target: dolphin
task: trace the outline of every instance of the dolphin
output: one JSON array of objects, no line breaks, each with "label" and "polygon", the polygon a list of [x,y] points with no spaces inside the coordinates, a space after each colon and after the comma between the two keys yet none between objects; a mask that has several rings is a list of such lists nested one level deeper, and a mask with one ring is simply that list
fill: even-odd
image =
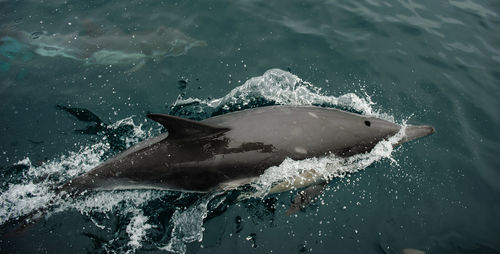
[{"label": "dolphin", "polygon": [[[187,192],[210,192],[230,189],[251,183],[264,173],[266,169],[280,164],[287,158],[298,160],[332,154],[341,157],[347,157],[371,151],[377,143],[398,133],[402,127],[389,121],[330,108],[310,106],[266,106],[220,115],[200,121],[190,120],[164,114],[150,114],[146,116],[164,126],[168,132],[142,142],[106,161],[100,165],[60,187],[58,191],[72,194],[81,193],[87,190],[145,189],[162,189]],[[304,176],[311,178],[295,185],[277,185],[270,192],[278,192],[293,188],[314,186],[301,192],[294,202],[291,212],[300,209],[313,199],[303,195],[319,195],[326,182],[309,170]],[[411,126],[406,127],[406,133],[399,144],[432,134],[435,128],[429,126]]]},{"label": "dolphin", "polygon": [[126,34],[119,32],[111,32],[105,33],[101,31],[97,32],[77,32],[65,34],[56,33],[52,34],[46,33],[30,33],[22,31],[7,34],[8,37],[16,39],[30,46],[35,53],[42,56],[51,57],[63,57],[84,62],[88,64],[107,65],[121,65],[130,64],[142,66],[147,59],[159,59],[170,56],[178,56],[186,54],[189,49],[193,47],[207,46],[206,41],[196,40],[175,29],[161,26],[154,31],[145,33],[141,32]]}]

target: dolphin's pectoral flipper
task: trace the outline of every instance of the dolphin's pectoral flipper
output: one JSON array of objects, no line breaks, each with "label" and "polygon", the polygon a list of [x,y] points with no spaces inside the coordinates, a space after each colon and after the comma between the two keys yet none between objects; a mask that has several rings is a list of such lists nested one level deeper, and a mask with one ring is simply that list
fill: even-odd
[{"label": "dolphin's pectoral flipper", "polygon": [[288,208],[285,214],[290,215],[294,214],[303,209],[308,205],[314,201],[318,196],[322,194],[324,190],[328,183],[328,181],[324,180],[322,180],[316,184],[312,185],[301,191],[297,193],[289,209]]},{"label": "dolphin's pectoral flipper", "polygon": [[230,130],[229,128],[224,128],[211,126],[197,121],[186,119],[164,114],[148,114],[147,117],[161,124],[168,130],[169,134],[168,138],[173,139],[173,138],[177,139],[188,138],[198,138],[211,135],[220,134],[226,132]]}]

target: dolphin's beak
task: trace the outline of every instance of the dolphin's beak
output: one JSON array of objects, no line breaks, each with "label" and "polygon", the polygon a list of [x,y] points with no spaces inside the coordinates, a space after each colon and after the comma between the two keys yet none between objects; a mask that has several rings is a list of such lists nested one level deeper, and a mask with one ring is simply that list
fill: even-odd
[{"label": "dolphin's beak", "polygon": [[419,126],[414,125],[410,125],[406,127],[405,131],[405,135],[395,146],[414,140],[423,137],[430,135],[435,132],[435,130],[432,126],[424,125],[417,125]]}]

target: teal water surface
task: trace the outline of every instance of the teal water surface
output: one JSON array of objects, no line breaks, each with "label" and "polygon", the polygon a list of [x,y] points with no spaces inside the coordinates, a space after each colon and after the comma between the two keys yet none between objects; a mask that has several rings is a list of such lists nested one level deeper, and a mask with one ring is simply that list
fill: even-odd
[{"label": "teal water surface", "polygon": [[[55,1],[0,1],[0,178],[0,252],[11,253],[99,252],[124,253],[410,253],[410,249],[433,253],[500,253],[500,113],[500,3],[493,1],[467,0],[430,1],[257,1]],[[272,104],[325,106],[378,117],[401,124],[430,124],[437,130],[432,136],[404,145],[382,156],[376,151],[366,155],[370,165],[344,165],[332,170],[346,170],[344,175],[333,180],[321,198],[296,215],[285,214],[296,191],[240,200],[235,192],[202,195],[150,190],[121,191],[88,193],[80,198],[47,207],[54,195],[53,188],[90,169],[133,144],[163,132],[162,128],[144,117],[148,112],[166,113],[198,120],[224,113]],[[29,214],[42,210],[39,220],[23,230],[16,229]]]}]

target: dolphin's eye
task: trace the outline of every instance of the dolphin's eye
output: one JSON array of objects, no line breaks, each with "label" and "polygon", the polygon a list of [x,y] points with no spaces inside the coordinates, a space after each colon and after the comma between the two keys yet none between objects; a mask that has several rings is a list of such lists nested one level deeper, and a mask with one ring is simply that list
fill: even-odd
[{"label": "dolphin's eye", "polygon": [[371,122],[369,121],[364,121],[365,125],[369,127],[371,126]]}]

